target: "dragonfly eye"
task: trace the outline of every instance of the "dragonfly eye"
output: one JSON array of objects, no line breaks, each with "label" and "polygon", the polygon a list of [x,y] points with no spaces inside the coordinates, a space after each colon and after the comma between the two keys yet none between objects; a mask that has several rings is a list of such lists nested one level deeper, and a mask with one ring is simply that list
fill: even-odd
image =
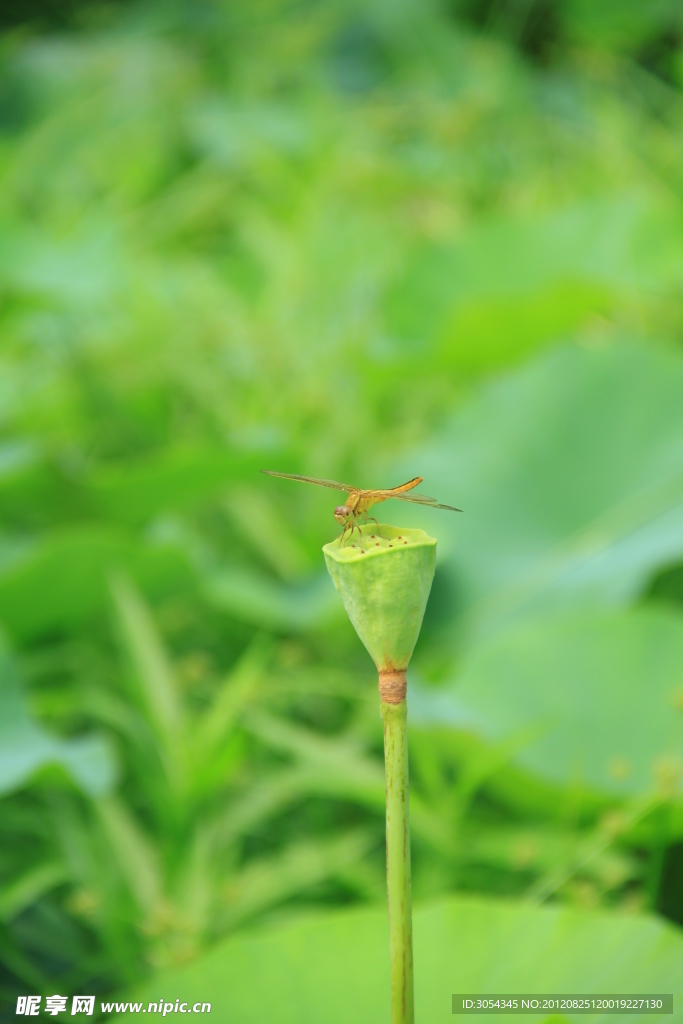
[{"label": "dragonfly eye", "polygon": [[345,522],[352,514],[350,509],[346,506],[339,506],[335,508],[334,515],[335,519],[340,522]]}]

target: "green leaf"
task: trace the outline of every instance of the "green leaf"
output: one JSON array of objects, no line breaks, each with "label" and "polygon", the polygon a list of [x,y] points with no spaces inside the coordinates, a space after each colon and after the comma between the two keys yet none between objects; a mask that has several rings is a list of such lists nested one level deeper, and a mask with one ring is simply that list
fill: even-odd
[{"label": "green leaf", "polygon": [[237,455],[228,450],[209,446],[173,447],[153,457],[97,466],[86,473],[71,475],[35,443],[20,441],[0,445],[0,512],[10,520],[17,519],[42,524],[97,516],[102,519],[129,526],[139,526],[166,513],[189,509],[207,501],[214,500],[224,492],[232,494],[238,481],[255,477],[260,464],[256,457]]},{"label": "green leaf", "polygon": [[481,642],[514,619],[559,608],[619,606],[633,599],[658,567],[683,556],[683,419],[680,415],[680,397],[683,392],[683,358],[676,352],[622,344],[599,349],[564,347],[544,355],[517,371],[485,385],[463,408],[437,442],[411,458],[404,468],[419,466],[427,490],[465,510],[460,515],[401,509],[402,522],[424,524],[426,514],[441,517],[429,526],[437,533],[443,562],[437,573],[434,598],[452,591],[453,599],[447,600],[448,644],[453,642],[452,615],[455,605],[464,612],[464,633],[469,641]]},{"label": "green leaf", "polygon": [[316,885],[362,859],[377,842],[377,836],[372,830],[356,829],[330,839],[304,840],[293,844],[272,856],[254,859],[242,870],[232,877],[226,891],[225,905],[218,914],[222,928],[233,927],[248,918]]},{"label": "green leaf", "polygon": [[526,294],[518,294],[481,298],[459,303],[450,314],[444,315],[437,336],[439,358],[444,364],[457,365],[461,371],[479,372],[513,364],[537,349],[575,333],[599,314],[611,310],[614,296],[605,283],[560,281]]},{"label": "green leaf", "polygon": [[[642,863],[636,856],[616,849],[608,849],[608,840],[603,829],[600,835],[586,834],[558,829],[555,824],[551,827],[533,824],[493,826],[478,820],[462,834],[462,855],[466,862],[517,871],[539,871],[554,878],[559,876],[561,867],[569,877],[576,873],[576,865],[580,865],[582,874],[607,887],[623,886],[626,881],[640,878],[643,873]],[[525,898],[529,899],[530,894],[526,891]]]},{"label": "green leaf", "polygon": [[205,599],[216,608],[241,621],[276,631],[309,631],[323,628],[344,618],[343,608],[326,572],[299,586],[286,586],[252,569],[234,569],[222,570],[208,578],[202,588]]},{"label": "green leaf", "polygon": [[676,25],[680,25],[683,16],[677,0],[650,0],[646,5],[638,0],[621,0],[596,4],[588,0],[571,0],[566,6],[564,15],[568,29],[582,42],[630,50],[675,30]]},{"label": "green leaf", "polygon": [[229,736],[236,720],[266,677],[266,666],[273,653],[273,644],[271,638],[263,634],[257,634],[256,638],[246,650],[219,687],[210,706],[197,721],[192,741],[195,763],[210,762]]},{"label": "green leaf", "polygon": [[97,807],[110,849],[128,886],[138,905],[144,912],[151,912],[160,898],[162,883],[162,878],[157,851],[152,843],[126,805],[113,795],[98,802]]},{"label": "green leaf", "polygon": [[301,765],[310,769],[311,785],[315,789],[348,798],[351,794],[358,800],[374,806],[382,806],[384,801],[384,772],[380,761],[371,758],[357,739],[351,736],[323,736],[298,724],[294,724],[262,711],[251,710],[245,717],[244,726],[271,748],[295,758]]},{"label": "green leaf", "polygon": [[[683,938],[674,928],[655,919],[554,908],[537,909],[462,896],[415,909],[414,922],[416,1019],[435,1024],[452,1020],[451,1001],[453,993],[674,993],[674,1007],[683,996]],[[211,1013],[234,1024],[319,1024],[383,1024],[389,1020],[388,941],[385,907],[332,913],[225,942],[191,966],[159,976],[137,993],[145,1005],[162,997],[165,1001],[211,1002]]]},{"label": "green leaf", "polygon": [[112,577],[111,590],[124,645],[133,668],[138,689],[150,721],[170,753],[179,743],[182,730],[182,707],[171,663],[148,608],[135,587],[119,572]]},{"label": "green leaf", "polygon": [[261,490],[251,486],[232,486],[224,503],[229,513],[237,533],[259,557],[275,571],[280,577],[289,582],[304,578],[310,572],[311,562],[295,535],[290,522],[277,513],[268,496]]},{"label": "green leaf", "polygon": [[[389,332],[422,347],[425,339],[458,344],[457,331],[465,329],[473,311],[486,306],[486,318],[497,317],[496,330],[486,338],[477,324],[477,337],[464,339],[461,347],[478,341],[484,352],[509,343],[500,340],[507,332],[504,315],[510,309],[528,323],[531,339],[518,329],[519,351],[526,351],[534,344],[566,334],[591,313],[601,312],[626,289],[647,288],[664,279],[672,279],[683,262],[678,211],[645,194],[623,194],[615,198],[604,197],[531,216],[492,219],[480,222],[458,243],[422,243],[415,247],[387,295]],[[539,323],[531,298],[553,309]],[[466,364],[488,361],[466,353]]]},{"label": "green leaf", "polygon": [[254,831],[267,819],[301,801],[311,790],[316,791],[312,785],[312,771],[295,767],[282,769],[249,786],[239,798],[232,801],[228,809],[219,815],[212,824],[212,833],[217,846],[225,846]]},{"label": "green leaf", "polygon": [[46,893],[67,881],[69,877],[64,865],[58,862],[44,862],[25,871],[20,877],[5,885],[0,890],[0,921],[6,922],[15,917]]},{"label": "green leaf", "polygon": [[168,449],[163,455],[136,462],[132,461],[94,471],[87,482],[93,504],[108,518],[135,525],[167,511],[187,508],[212,498],[224,491],[229,492],[236,480],[256,475],[259,465],[253,456],[245,457],[237,456],[228,449],[213,449],[209,447],[179,448]]},{"label": "green leaf", "polygon": [[660,792],[670,795],[683,788],[683,616],[667,609],[642,607],[631,611],[583,613],[521,624],[474,651],[464,660],[457,681],[437,689],[414,685],[409,696],[410,721],[417,726],[442,726],[478,736],[489,742],[511,744],[510,764],[554,787],[567,786],[605,797],[634,797]]},{"label": "green leaf", "polygon": [[55,630],[70,630],[81,626],[103,611],[108,599],[107,572],[124,568],[148,593],[159,594],[188,585],[192,577],[192,570],[183,548],[173,543],[142,541],[109,529],[85,526],[80,528],[56,531],[25,547],[5,563],[0,572],[0,621],[13,637],[24,641]]},{"label": "green leaf", "polygon": [[[344,800],[352,799],[373,809],[383,810],[385,805],[385,780],[383,767],[379,761],[372,759],[354,736],[321,736],[313,731],[263,712],[252,710],[245,716],[244,725],[265,743],[282,753],[295,757],[302,769],[300,780],[306,791]],[[411,797],[411,823],[414,833],[440,849],[452,852],[453,841],[447,825],[425,806],[415,792]],[[294,786],[291,791],[292,799],[299,794]]]},{"label": "green leaf", "polygon": [[109,745],[103,738],[91,735],[67,740],[54,737],[31,719],[25,706],[16,669],[8,653],[0,647],[0,794],[10,792],[24,786],[39,769],[55,765],[64,769],[76,784],[88,794],[95,795],[107,792],[114,783],[116,770],[113,753]]}]

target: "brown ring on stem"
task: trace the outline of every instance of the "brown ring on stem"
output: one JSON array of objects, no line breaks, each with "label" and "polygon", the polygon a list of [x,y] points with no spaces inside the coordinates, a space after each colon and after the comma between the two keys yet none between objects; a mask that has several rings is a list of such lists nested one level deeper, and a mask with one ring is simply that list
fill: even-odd
[{"label": "brown ring on stem", "polygon": [[382,702],[396,705],[405,699],[407,687],[406,669],[387,669],[385,670],[379,670],[378,686]]}]

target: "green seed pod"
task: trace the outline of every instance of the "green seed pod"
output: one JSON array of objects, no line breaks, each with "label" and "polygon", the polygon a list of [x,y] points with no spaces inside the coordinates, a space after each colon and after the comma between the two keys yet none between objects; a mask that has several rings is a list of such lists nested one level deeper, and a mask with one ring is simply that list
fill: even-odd
[{"label": "green seed pod", "polygon": [[380,672],[405,671],[413,652],[420,630],[435,570],[436,541],[421,530],[380,526],[382,537],[377,527],[368,525],[362,527],[362,549],[357,541],[340,546],[337,540],[323,547],[327,567],[336,588],[341,595],[351,622]]}]

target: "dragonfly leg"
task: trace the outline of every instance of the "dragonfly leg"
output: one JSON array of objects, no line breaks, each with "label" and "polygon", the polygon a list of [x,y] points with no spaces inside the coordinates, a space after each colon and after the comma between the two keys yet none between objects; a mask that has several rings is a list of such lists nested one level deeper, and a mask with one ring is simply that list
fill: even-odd
[{"label": "dragonfly leg", "polygon": [[351,530],[353,536],[353,528],[357,529],[359,534],[359,547],[364,551],[362,542],[363,536],[361,528],[359,525],[355,516],[353,516],[351,521],[352,525]]},{"label": "dragonfly leg", "polygon": [[367,525],[368,519],[374,521],[377,525],[378,533],[381,538],[384,539],[383,535],[381,534],[381,530],[380,525],[375,517],[369,517],[367,510],[364,513],[364,525]]},{"label": "dragonfly leg", "polygon": [[342,542],[344,539],[348,531],[350,531],[350,539],[354,538],[353,535],[354,528],[360,529],[357,524],[354,516],[351,516],[346,522],[343,529],[342,533],[339,539],[339,545],[342,546]]},{"label": "dragonfly leg", "polygon": [[381,530],[380,525],[375,517],[367,517],[367,512],[366,514],[366,521],[367,523],[367,518],[371,519],[373,521],[377,524],[377,528],[379,536],[383,539],[384,539],[383,535],[381,534]]},{"label": "dragonfly leg", "polygon": [[359,546],[363,551],[362,538],[362,532],[360,526],[359,526],[355,516],[351,515],[345,523],[341,534],[339,538],[339,544],[340,548],[348,530],[350,530],[350,538],[353,538],[353,533],[354,529],[357,529],[359,533]]}]

